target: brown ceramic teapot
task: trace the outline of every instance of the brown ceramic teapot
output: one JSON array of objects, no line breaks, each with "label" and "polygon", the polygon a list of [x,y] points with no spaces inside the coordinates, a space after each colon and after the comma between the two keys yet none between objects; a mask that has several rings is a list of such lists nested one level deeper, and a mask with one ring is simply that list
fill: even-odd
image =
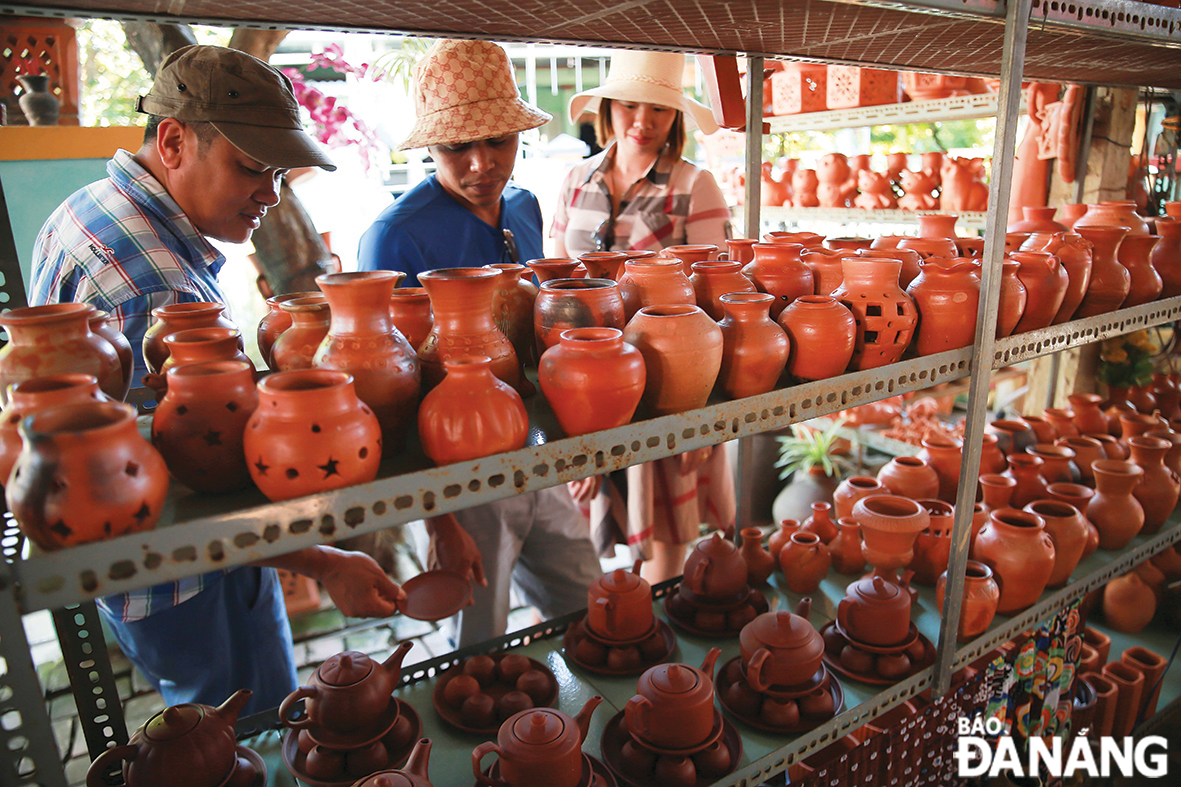
[{"label": "brown ceramic teapot", "polygon": [[428,770],[432,741],[428,738],[423,738],[416,742],[407,762],[401,769],[385,770],[372,774],[356,782],[352,787],[431,787]]},{"label": "brown ceramic teapot", "polygon": [[[308,686],[301,687],[284,699],[279,708],[280,722],[293,729],[302,730],[316,725],[337,734],[344,735],[376,723],[391,705],[391,694],[399,679],[402,661],[413,643],[407,642],[401,644],[385,662],[379,663],[359,652],[349,651],[334,655],[321,664],[313,674]],[[289,718],[292,706],[300,699],[305,699],[305,713],[295,718]]]},{"label": "brown ceramic teapot", "polygon": [[87,773],[86,787],[102,787],[107,770],[118,760],[123,760],[123,779],[127,787],[154,787],[165,784],[175,787],[216,787],[228,780],[237,763],[235,727],[240,711],[253,693],[242,688],[217,708],[194,703],[187,703],[168,707],[151,718],[132,735],[128,744],[107,749],[94,760]]},{"label": "brown ceramic teapot", "polygon": [[588,592],[588,614],[587,623],[593,632],[604,639],[616,641],[630,641],[644,637],[651,630],[654,623],[651,587],[639,574],[642,561],[636,561],[631,572],[621,569],[606,573],[592,584]]},{"label": "brown ceramic teapot", "polygon": [[684,664],[661,664],[649,669],[640,676],[637,687],[638,693],[625,704],[625,726],[632,734],[656,747],[667,749],[688,749],[701,743],[709,737],[714,725],[714,687],[712,676],[720,648],[710,648],[700,670]]},{"label": "brown ceramic teapot", "polygon": [[794,614],[786,610],[764,613],[742,628],[739,637],[742,661],[748,682],[755,691],[764,692],[772,686],[791,686],[807,682],[820,668],[824,651],[824,640],[809,621],[811,598],[805,597],[799,603]]},{"label": "brown ceramic teapot", "polygon": [[723,537],[721,532],[715,531],[712,537],[703,539],[689,556],[684,567],[684,584],[694,594],[706,599],[727,599],[738,596],[746,586],[746,565],[739,549],[729,537]]},{"label": "brown ceramic teapot", "polygon": [[866,644],[886,647],[898,644],[906,639],[910,629],[911,598],[908,590],[876,574],[853,583],[848,587],[846,596],[838,604],[838,622],[844,631],[855,640]]},{"label": "brown ceramic teapot", "polygon": [[[477,783],[489,787],[528,787],[545,784],[551,787],[577,787],[582,777],[582,745],[587,735],[591,716],[603,698],[596,696],[590,698],[576,717],[572,718],[558,709],[536,708],[515,713],[500,726],[496,742],[484,742],[472,751],[472,764]],[[499,780],[484,774],[481,767],[482,760],[491,751],[499,755]]]}]

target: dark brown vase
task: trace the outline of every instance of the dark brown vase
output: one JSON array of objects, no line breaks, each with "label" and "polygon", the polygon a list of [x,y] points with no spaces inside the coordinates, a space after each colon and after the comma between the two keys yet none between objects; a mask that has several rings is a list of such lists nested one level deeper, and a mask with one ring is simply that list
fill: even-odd
[{"label": "dark brown vase", "polygon": [[271,353],[274,343],[278,337],[291,326],[292,320],[290,314],[281,309],[281,304],[287,301],[312,296],[321,296],[320,291],[314,292],[297,292],[275,295],[265,300],[268,310],[258,324],[256,336],[257,344],[261,358],[269,369],[278,369],[272,363]]},{"label": "dark brown vase", "polygon": [[491,358],[493,372],[499,379],[520,390],[520,366],[511,342],[496,326],[491,309],[492,296],[500,274],[497,270],[481,268],[451,268],[429,271],[420,275],[419,280],[430,296],[434,320],[430,334],[419,348],[418,355],[422,373],[422,391],[428,391],[440,382],[446,374],[442,364],[448,359],[477,354]]},{"label": "dark brown vase", "polygon": [[1111,311],[1119,308],[1127,296],[1131,286],[1131,277],[1126,268],[1117,261],[1117,250],[1128,232],[1124,227],[1100,225],[1080,227],[1077,223],[1074,230],[1092,244],[1092,275],[1087,291],[1075,315],[1075,319],[1093,316]]},{"label": "dark brown vase", "polygon": [[858,370],[877,368],[898,361],[909,344],[918,318],[913,300],[899,287],[900,262],[892,259],[869,257],[848,257],[842,260],[844,280],[833,296],[853,313],[857,326],[856,341],[851,367]]},{"label": "dark brown vase", "polygon": [[[994,578],[992,570],[988,565],[978,561],[969,560],[965,570],[964,588],[957,639],[960,643],[967,642],[985,632],[995,616],[1000,598],[1000,590]],[[947,580],[946,571],[939,577],[936,588],[936,598],[938,611],[942,614]]]},{"label": "dark brown vase", "polygon": [[1015,334],[1041,329],[1050,325],[1060,309],[1070,283],[1068,274],[1055,255],[1042,251],[1017,251],[1010,254],[1008,258],[1020,264],[1017,275],[1025,287],[1027,296],[1026,306],[1021,318],[1014,330]]},{"label": "dark brown vase", "polygon": [[1027,505],[1023,510],[1040,516],[1044,521],[1046,530],[1053,542],[1055,555],[1053,568],[1046,586],[1054,588],[1064,586],[1082,557],[1089,535],[1089,528],[1083,515],[1073,505],[1053,499],[1035,501]]},{"label": "dark brown vase", "polygon": [[468,356],[447,359],[444,363],[446,375],[443,381],[424,396],[417,414],[418,430],[424,453],[439,465],[474,459],[524,447],[528,434],[528,417],[522,400],[518,392],[493,375],[489,359],[485,356]]},{"label": "dark brown vase", "polygon": [[1010,615],[1027,608],[1036,602],[1044,590],[1053,570],[1055,555],[1052,539],[1045,529],[1045,522],[1037,515],[1014,509],[1003,509],[990,512],[988,521],[978,535],[972,548],[972,558],[988,565],[996,575],[1001,594],[997,612]]},{"label": "dark brown vase", "polygon": [[572,436],[620,426],[630,422],[644,390],[646,375],[643,357],[635,347],[623,341],[622,331],[616,328],[578,328],[562,331],[559,345],[548,350],[542,357],[539,367],[539,382],[543,392],[564,432]]},{"label": "dark brown vase", "polygon": [[237,328],[232,322],[224,316],[225,308],[224,304],[209,302],[193,302],[191,303],[174,303],[152,309],[152,315],[155,321],[144,333],[143,344],[143,357],[149,372],[159,374],[168,352],[163,342],[164,337],[180,330],[211,327]]},{"label": "dark brown vase", "polygon": [[272,370],[287,371],[313,368],[315,354],[329,329],[331,315],[329,305],[321,292],[306,297],[296,298],[279,303],[280,310],[290,318],[290,325],[276,337],[270,353]]},{"label": "dark brown vase", "polygon": [[790,352],[787,369],[794,378],[805,381],[825,379],[843,374],[851,361],[856,345],[857,322],[850,310],[830,296],[809,296],[796,299],[779,314],[778,321],[790,340]]},{"label": "dark brown vase", "polygon": [[920,274],[907,288],[907,294],[913,299],[919,315],[914,349],[922,356],[973,345],[975,335],[976,319],[980,293],[979,263],[963,258],[948,259],[933,258],[920,262]]},{"label": "dark brown vase", "polygon": [[1127,545],[1142,529],[1144,522],[1144,510],[1133,493],[1145,471],[1131,462],[1108,459],[1093,463],[1092,468],[1095,474],[1096,493],[1087,506],[1086,515],[1100,533],[1099,547],[1108,550],[1119,549]]},{"label": "dark brown vase", "polygon": [[689,278],[694,290],[697,304],[715,321],[721,321],[725,315],[725,307],[721,300],[722,296],[729,293],[756,293],[757,289],[752,281],[741,272],[742,264],[735,261],[715,261],[692,262],[692,273]]},{"label": "dark brown vase", "polygon": [[[540,353],[536,345],[534,322],[534,308],[539,289],[522,277],[526,266],[512,263],[500,263],[485,266],[501,271],[492,295],[492,309],[494,322],[510,341],[521,365],[535,365]],[[422,338],[429,334],[429,325]]]},{"label": "dark brown vase", "polygon": [[625,326],[623,301],[616,283],[608,279],[558,279],[543,283],[534,305],[532,331],[536,338],[536,351],[539,355],[559,343],[560,334],[567,329],[597,327],[623,330]]},{"label": "dark brown vase", "polygon": [[[770,391],[775,387],[787,364],[790,345],[787,335],[780,326],[769,318],[768,310],[774,299],[770,294],[754,292],[734,292],[722,295],[720,300],[726,316],[719,322],[723,340],[722,361],[716,385],[728,397],[734,399],[758,395]],[[712,263],[694,263],[698,265]]]},{"label": "dark brown vase", "polygon": [[1149,535],[1156,533],[1167,520],[1176,507],[1181,490],[1181,480],[1163,462],[1173,444],[1166,440],[1142,435],[1130,438],[1128,442],[1132,462],[1144,471],[1133,492],[1134,497],[1140,503],[1144,513],[1144,523],[1140,532]]},{"label": "dark brown vase", "polygon": [[117,398],[121,401],[125,399],[132,385],[134,368],[134,356],[132,348],[129,342],[120,330],[116,327],[114,319],[110,313],[102,310],[94,309],[88,321],[92,333],[106,340],[114,348],[119,359],[123,374],[122,396]]},{"label": "dark brown vase", "polygon": [[46,375],[76,373],[91,374],[97,379],[100,389],[109,397],[120,400],[123,389],[123,371],[117,352],[108,341],[92,333],[89,327],[89,319],[94,310],[93,305],[82,303],[58,303],[12,309],[0,313],[0,325],[7,331],[9,341],[0,351],[0,401],[7,403],[7,387],[14,383]]},{"label": "dark brown vase", "polygon": [[773,319],[777,319],[782,311],[797,298],[815,295],[815,286],[812,270],[804,263],[801,256],[805,247],[797,243],[761,243],[754,246],[755,255],[753,260],[742,268],[742,273],[752,280],[760,292],[772,294],[776,299],[769,310]]},{"label": "dark brown vase", "polygon": [[1005,259],[1002,263],[1002,270],[996,332],[996,339],[1005,338],[1013,333],[1025,312],[1028,298],[1025,287],[1018,276],[1020,266],[1016,261]]},{"label": "dark brown vase", "polygon": [[1128,235],[1121,243],[1117,252],[1117,261],[1128,270],[1131,278],[1129,292],[1120,308],[1126,308],[1150,302],[1159,299],[1163,290],[1163,279],[1152,264],[1151,259],[1154,249],[1162,239],[1159,235]]}]

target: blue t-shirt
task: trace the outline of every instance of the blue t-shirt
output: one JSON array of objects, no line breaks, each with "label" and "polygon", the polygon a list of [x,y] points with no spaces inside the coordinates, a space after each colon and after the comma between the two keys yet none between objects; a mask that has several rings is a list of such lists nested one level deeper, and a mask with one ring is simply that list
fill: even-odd
[{"label": "blue t-shirt", "polygon": [[530,192],[508,183],[501,197],[501,225],[498,229],[487,224],[445,192],[435,176],[431,175],[404,194],[382,212],[360,239],[358,254],[358,270],[398,270],[408,274],[401,286],[418,286],[417,274],[430,270],[454,267],[479,267],[489,264],[511,262],[505,243],[504,228],[512,231],[518,250],[517,263],[544,257],[542,242],[542,216],[537,198]]}]

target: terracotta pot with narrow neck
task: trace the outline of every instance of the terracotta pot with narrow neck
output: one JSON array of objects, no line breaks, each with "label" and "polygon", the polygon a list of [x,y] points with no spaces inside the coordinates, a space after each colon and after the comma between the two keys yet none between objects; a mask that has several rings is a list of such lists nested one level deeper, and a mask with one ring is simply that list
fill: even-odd
[{"label": "terracotta pot with narrow neck", "polygon": [[1154,250],[1161,240],[1160,235],[1129,235],[1121,243],[1117,252],[1117,261],[1129,271],[1131,279],[1129,292],[1120,308],[1126,308],[1150,302],[1159,299],[1163,290],[1163,279],[1152,264],[1151,259]]},{"label": "terracotta pot with narrow neck", "polygon": [[1167,421],[1176,417],[1181,410],[1181,387],[1165,373],[1157,372],[1153,374],[1153,381],[1151,387],[1151,392],[1156,402],[1155,407],[1159,412],[1160,417]]},{"label": "terracotta pot with narrow neck", "polygon": [[96,378],[89,374],[56,374],[20,381],[8,387],[8,403],[0,414],[0,486],[6,483],[22,446],[18,425],[24,418],[38,411],[59,405],[111,400],[99,388]]},{"label": "terracotta pot with narrow neck", "polygon": [[910,343],[918,317],[914,302],[899,286],[900,261],[881,257],[846,257],[841,261],[845,280],[832,296],[853,313],[857,323],[856,341],[851,367],[858,370],[867,370],[897,362]]},{"label": "terracotta pot with narrow neck", "polygon": [[1088,204],[1086,213],[1074,223],[1073,228],[1077,231],[1081,228],[1086,228],[1096,226],[1122,226],[1128,229],[1130,234],[1149,235],[1149,227],[1146,221],[1137,213],[1135,200],[1113,200],[1092,204]]},{"label": "terracotta pot with narrow neck", "polygon": [[[390,315],[394,325],[403,335],[415,351],[429,335],[433,321],[429,296],[424,287],[398,287],[391,293],[390,308]],[[516,274],[518,285],[526,290],[535,290],[532,284],[524,281],[519,275],[521,270],[527,271],[524,266],[511,266],[517,269]]]},{"label": "terracotta pot with narrow neck", "polygon": [[838,520],[838,535],[828,544],[833,568],[841,574],[852,575],[863,573],[865,566],[865,560],[862,549],[862,543],[860,527],[856,520],[851,517],[845,517]]},{"label": "terracotta pot with narrow neck", "polygon": [[108,311],[93,309],[88,322],[91,332],[111,344],[119,358],[123,375],[122,396],[115,397],[120,401],[125,399],[132,385],[134,369],[134,355],[129,341],[116,326],[114,318]]},{"label": "terracotta pot with narrow neck", "polygon": [[1008,457],[1009,467],[1003,475],[1013,478],[1017,483],[1012,499],[1013,507],[1023,507],[1029,503],[1045,496],[1046,482],[1041,474],[1043,463],[1041,458],[1028,454],[1012,454]]},{"label": "terracotta pot with narrow neck", "polygon": [[1022,510],[1040,516],[1044,521],[1046,530],[1054,544],[1054,558],[1053,569],[1047,582],[1047,587],[1061,587],[1065,584],[1081,559],[1089,537],[1089,529],[1085,518],[1077,508],[1067,503],[1051,499],[1042,499],[1029,504]]},{"label": "terracotta pot with narrow neck", "polygon": [[444,362],[449,359],[472,354],[486,355],[491,359],[493,372],[498,378],[519,390],[520,382],[520,366],[511,342],[496,326],[491,309],[492,298],[500,272],[493,269],[477,268],[451,268],[429,271],[419,275],[419,280],[430,296],[434,320],[430,333],[418,349],[424,394],[439,383],[445,375]]},{"label": "terracotta pot with narrow neck", "polygon": [[[960,643],[967,642],[986,631],[995,616],[1000,597],[1000,591],[990,567],[978,561],[970,560],[966,564],[963,597],[957,639]],[[947,580],[946,571],[939,577],[936,587],[936,598],[938,611],[942,614]]]},{"label": "terracotta pot with narrow neck", "polygon": [[825,379],[843,374],[851,361],[856,345],[856,321],[850,310],[830,296],[807,295],[795,300],[780,313],[777,321],[790,339],[790,352],[787,369],[794,378],[807,381]]},{"label": "terracotta pot with narrow neck", "polygon": [[981,473],[1001,473],[1008,467],[1004,452],[1000,448],[997,436],[986,432],[980,436],[982,444],[980,468]]},{"label": "terracotta pot with narrow neck", "polygon": [[1128,442],[1132,462],[1144,472],[1132,493],[1144,511],[1144,524],[1140,532],[1149,535],[1156,533],[1167,520],[1176,507],[1181,490],[1181,479],[1163,463],[1172,445],[1170,441],[1142,435],[1130,438]]},{"label": "terracotta pot with narrow neck", "polygon": [[956,225],[959,218],[958,214],[921,214],[916,217],[918,224],[918,238],[932,238],[953,239],[957,238]]},{"label": "terracotta pot with narrow neck", "polygon": [[1056,256],[1048,252],[1028,251],[1014,251],[1008,257],[1019,264],[1018,277],[1026,288],[1027,302],[1021,319],[1014,330],[1015,335],[1049,326],[1059,311],[1069,285],[1069,276]]},{"label": "terracotta pot with narrow neck", "polygon": [[[522,278],[522,273],[528,269],[523,265],[515,263],[498,263],[485,266],[500,271],[492,296],[492,309],[494,322],[510,341],[522,367],[522,378],[524,365],[534,365],[540,354],[537,349],[534,327],[534,308],[538,295],[538,290],[532,283]],[[412,347],[417,348],[429,333],[429,323],[420,327],[426,329],[418,343],[411,342]],[[429,309],[429,296],[427,302]]]},{"label": "terracotta pot with narrow neck", "polygon": [[1103,398],[1096,394],[1070,394],[1068,398],[1074,415],[1072,419],[1080,434],[1107,433],[1107,421],[1100,406]]},{"label": "terracotta pot with narrow neck", "polygon": [[1034,604],[1045,588],[1054,568],[1055,554],[1053,541],[1045,528],[1045,522],[1040,516],[1011,508],[991,512],[988,521],[978,535],[972,549],[972,558],[988,565],[996,575],[1001,591],[998,612],[1002,614],[1014,614]]},{"label": "terracotta pot with narrow neck", "polygon": [[1181,294],[1181,219],[1158,217],[1155,224],[1157,233],[1161,238],[1160,242],[1154,246],[1150,260],[1162,280],[1161,298],[1170,298]]},{"label": "terracotta pot with narrow neck", "polygon": [[961,258],[950,259],[932,258],[920,262],[920,274],[907,288],[907,294],[914,300],[919,316],[915,348],[919,355],[927,355],[972,345],[975,336],[976,316],[980,294],[979,264],[969,259]]},{"label": "terracotta pot with narrow neck", "polygon": [[826,249],[814,249],[805,251],[802,255],[802,260],[812,270],[814,282],[814,295],[830,295],[841,285],[843,278],[843,270],[840,262],[845,256],[849,256],[854,252]]},{"label": "terracotta pot with narrow neck", "polygon": [[[1079,435],[1071,437],[1063,437],[1058,439],[1055,444],[1069,449],[1075,453],[1073,463],[1078,472],[1079,478],[1065,481],[1070,482],[1093,483],[1094,475],[1091,467],[1094,461],[1106,458],[1106,454],[1101,444],[1093,438]],[[1048,480],[1050,484],[1056,482]]]},{"label": "terracotta pot with narrow neck", "polygon": [[766,393],[775,388],[786,366],[791,345],[784,330],[769,318],[768,309],[774,298],[768,294],[755,292],[733,292],[720,296],[725,317],[718,323],[723,339],[723,355],[716,385],[728,398],[737,399]]},{"label": "terracotta pot with narrow neck", "polygon": [[1128,270],[1117,261],[1117,250],[1128,233],[1127,228],[1120,226],[1102,225],[1080,226],[1076,223],[1075,231],[1092,244],[1092,272],[1087,291],[1075,315],[1075,319],[1090,317],[1120,308],[1126,298],[1131,287],[1131,277]]},{"label": "terracotta pot with narrow neck", "polygon": [[277,336],[271,350],[271,368],[276,371],[288,371],[313,368],[314,356],[329,329],[331,316],[330,308],[322,293],[318,292],[307,297],[295,298],[280,303],[280,310],[287,315],[292,323]]},{"label": "terracotta pot with narrow neck", "polygon": [[1168,430],[1156,430],[1146,433],[1147,436],[1166,440],[1170,446],[1165,458],[1165,466],[1169,468],[1173,473],[1181,477],[1181,434]]},{"label": "terracotta pot with narrow neck", "polygon": [[743,528],[740,532],[742,538],[741,553],[747,568],[747,584],[753,588],[764,584],[774,571],[778,564],[776,557],[763,548],[761,541],[762,533],[758,528]]},{"label": "terracotta pot with narrow neck", "polygon": [[698,306],[681,304],[644,307],[628,323],[624,333],[624,340],[638,349],[644,357],[647,377],[642,401],[654,415],[664,415],[699,408],[705,405],[720,372],[723,350],[722,330]]},{"label": "terracotta pot with narrow neck", "polygon": [[422,377],[417,354],[391,320],[389,306],[391,294],[404,275],[393,271],[362,271],[358,272],[321,274],[315,278],[329,304],[331,313],[329,331],[316,351],[313,362],[316,367],[344,371],[352,375],[357,397],[372,409],[379,422],[387,450],[396,450],[402,445],[414,422],[414,413],[421,395]]},{"label": "terracotta pot with narrow neck", "polygon": [[920,273],[920,268],[919,264],[924,257],[914,250],[905,248],[883,247],[874,246],[869,249],[858,249],[855,255],[859,257],[874,257],[895,259],[902,263],[898,278],[900,287],[906,289]]},{"label": "terracotta pot with narrow neck", "polygon": [[1090,284],[1092,265],[1092,244],[1076,233],[1070,232],[1036,232],[1022,245],[1021,250],[1043,251],[1055,255],[1059,260],[1068,277],[1068,283],[1063,300],[1051,324],[1061,324],[1073,318]]},{"label": "terracotta pot with narrow neck", "polygon": [[940,480],[937,472],[918,456],[895,457],[879,471],[877,478],[892,494],[916,500],[937,497],[940,489]]},{"label": "terracotta pot with narrow neck", "polygon": [[936,473],[939,479],[939,487],[938,498],[949,503],[955,503],[962,460],[963,442],[958,438],[933,435],[922,440],[922,449],[917,456],[926,462]]},{"label": "terracotta pot with narrow neck", "polygon": [[1043,417],[1054,429],[1057,432],[1058,438],[1075,437],[1081,435],[1074,422],[1074,413],[1072,410],[1060,408],[1046,408],[1043,412]]},{"label": "terracotta pot with narrow neck", "polygon": [[693,262],[690,281],[694,289],[697,304],[715,321],[721,321],[725,316],[725,307],[721,300],[724,295],[731,293],[756,293],[757,289],[752,281],[741,273],[742,264],[735,261],[714,261]]},{"label": "terracotta pot with narrow neck", "polygon": [[832,497],[833,507],[833,516],[838,520],[852,516],[853,507],[858,500],[869,496],[889,493],[885,486],[876,477],[860,476],[854,476],[845,479],[839,484]]},{"label": "terracotta pot with narrow neck", "polygon": [[753,239],[742,238],[740,239],[727,239],[728,255],[730,260],[745,264],[754,260],[754,245],[760,241]]},{"label": "terracotta pot with narrow neck", "polygon": [[1016,261],[1005,259],[1002,263],[1002,270],[996,332],[996,339],[1004,338],[1012,334],[1020,321],[1026,309],[1028,298],[1025,286],[1017,275],[1020,267]]},{"label": "terracotta pot with narrow neck", "polygon": [[798,243],[757,243],[754,247],[754,259],[742,268],[742,273],[752,280],[760,292],[768,293],[776,297],[770,311],[773,319],[777,319],[782,311],[797,298],[815,295],[814,273],[800,257],[805,247]]},{"label": "terracotta pot with narrow neck", "polygon": [[994,474],[985,474],[978,477],[983,497],[983,505],[986,512],[1012,507],[1012,499],[1016,486],[1016,480],[1009,476]]},{"label": "terracotta pot with narrow neck", "polygon": [[538,374],[542,390],[564,432],[570,436],[621,426],[630,421],[639,403],[645,386],[646,374],[643,357],[635,347],[623,341],[623,332],[616,328],[574,328],[562,332],[559,345],[551,348],[542,356]]},{"label": "terracotta pot with narrow neck", "polygon": [[1124,412],[1119,415],[1120,433],[1119,441],[1127,445],[1131,438],[1144,435],[1148,432],[1163,428],[1165,426],[1158,415],[1149,415],[1139,412]]},{"label": "terracotta pot with narrow neck", "polygon": [[292,322],[290,314],[281,308],[281,303],[313,295],[321,295],[317,292],[297,292],[275,295],[265,300],[268,310],[257,325],[257,345],[263,361],[269,369],[277,369],[272,364],[271,352],[275,341],[281,334],[291,326]]},{"label": "terracotta pot with narrow neck", "polygon": [[1144,510],[1133,493],[1145,471],[1131,462],[1107,459],[1095,462],[1092,466],[1095,475],[1096,493],[1087,506],[1086,517],[1098,528],[1100,536],[1099,547],[1108,550],[1119,549],[1127,545],[1142,529],[1144,522]]},{"label": "terracotta pot with narrow neck", "polygon": [[226,308],[223,304],[211,302],[171,303],[154,309],[151,314],[156,321],[144,332],[143,343],[143,357],[149,372],[159,374],[169,352],[163,342],[164,337],[180,330],[211,327],[237,328],[224,314]]},{"label": "terracotta pot with narrow neck", "polygon": [[630,259],[625,262],[625,276],[619,282],[619,288],[624,307],[626,325],[642,307],[681,304],[696,305],[696,293],[679,260],[655,257],[640,259]]},{"label": "terracotta pot with narrow neck", "polygon": [[831,565],[831,557],[827,546],[815,533],[802,530],[793,534],[788,543],[779,551],[778,560],[783,572],[786,586],[791,592],[803,594],[812,593],[818,589],[822,580],[827,574]]}]

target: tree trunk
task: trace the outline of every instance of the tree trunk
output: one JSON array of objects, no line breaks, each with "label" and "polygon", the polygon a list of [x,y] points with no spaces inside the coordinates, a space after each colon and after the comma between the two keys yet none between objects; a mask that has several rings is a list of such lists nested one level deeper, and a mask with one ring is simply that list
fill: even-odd
[{"label": "tree trunk", "polygon": [[198,43],[189,25],[161,24],[127,21],[121,24],[130,47],[140,58],[149,74],[154,78],[158,67],[169,54],[178,49]]}]

